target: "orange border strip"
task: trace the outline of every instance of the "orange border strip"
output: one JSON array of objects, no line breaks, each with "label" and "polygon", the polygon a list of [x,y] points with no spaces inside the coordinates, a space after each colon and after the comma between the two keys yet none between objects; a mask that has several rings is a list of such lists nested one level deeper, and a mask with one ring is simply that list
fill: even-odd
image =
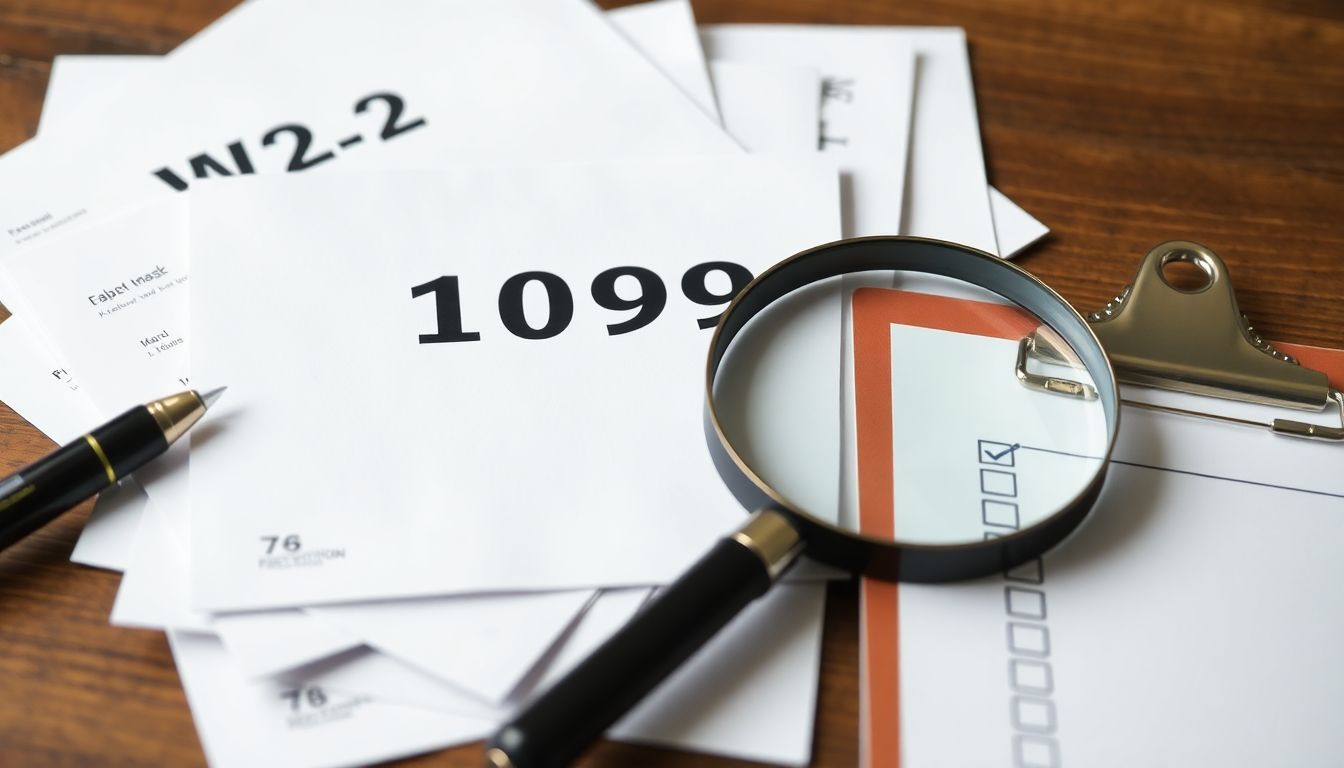
[{"label": "orange border strip", "polygon": [[1272,342],[1273,346],[1297,358],[1303,366],[1325,372],[1332,387],[1336,389],[1344,390],[1344,351],[1322,347],[1280,342]]},{"label": "orange border strip", "polygon": [[[861,288],[853,293],[852,314],[860,529],[867,534],[890,537],[894,530],[894,487],[892,440],[890,325],[899,324],[1002,338],[1019,338],[1037,326],[1037,320],[1015,306],[889,289]],[[900,768],[899,673],[899,584],[864,578],[861,597],[863,661],[866,669],[860,693],[868,708],[863,719],[867,730],[865,765],[869,768]],[[1344,350],[1275,342],[1275,346],[1297,357],[1307,367],[1325,371],[1333,388],[1344,389]]]},{"label": "orange border strip", "polygon": [[[863,533],[888,538],[894,533],[894,488],[892,439],[890,326],[898,324],[1003,338],[1019,338],[1037,327],[1040,322],[1015,306],[889,289],[863,288],[855,291],[852,300],[854,372],[860,527]],[[899,706],[899,584],[873,579],[862,579],[862,603],[866,677],[862,680],[868,705],[866,764],[872,768],[898,768],[900,761]]]}]

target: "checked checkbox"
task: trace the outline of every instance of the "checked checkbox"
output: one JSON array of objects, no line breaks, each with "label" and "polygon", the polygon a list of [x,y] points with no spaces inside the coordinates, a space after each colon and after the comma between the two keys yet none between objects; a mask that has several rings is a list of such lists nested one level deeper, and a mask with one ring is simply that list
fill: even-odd
[{"label": "checked checkbox", "polygon": [[1015,454],[1020,445],[1015,443],[1011,444],[986,440],[978,440],[978,455],[980,463],[1001,466],[1011,467],[1015,466]]}]

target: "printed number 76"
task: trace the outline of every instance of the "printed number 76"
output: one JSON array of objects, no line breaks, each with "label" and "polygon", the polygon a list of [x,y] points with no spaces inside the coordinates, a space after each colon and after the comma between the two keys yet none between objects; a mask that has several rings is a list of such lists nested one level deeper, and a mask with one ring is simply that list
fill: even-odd
[{"label": "printed number 76", "polygon": [[265,554],[269,555],[274,553],[275,549],[278,543],[285,551],[292,552],[300,551],[301,545],[300,537],[296,534],[292,534],[282,538],[279,536],[261,536],[260,540],[267,543]]}]

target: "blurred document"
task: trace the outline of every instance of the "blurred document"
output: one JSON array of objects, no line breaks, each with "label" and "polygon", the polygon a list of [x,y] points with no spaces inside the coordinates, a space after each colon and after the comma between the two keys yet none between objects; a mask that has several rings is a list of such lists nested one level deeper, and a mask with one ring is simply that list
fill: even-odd
[{"label": "blurred document", "polygon": [[713,61],[710,66],[725,129],[750,152],[815,152],[818,145],[818,113],[821,90],[820,74],[816,69],[726,61]]},{"label": "blurred document", "polygon": [[295,687],[276,681],[250,681],[236,668],[218,640],[212,636],[170,631],[169,640],[208,762],[217,768],[276,766],[344,766],[387,760],[479,740],[490,734],[494,726],[490,720],[376,700],[371,697],[313,685]]},{"label": "blurred document", "polygon": [[502,703],[520,684],[524,675],[556,640],[560,630],[573,623],[596,595],[591,590],[509,595],[491,595],[322,606],[307,609],[318,621],[360,636],[369,647],[388,652],[432,676],[449,681],[491,703]]},{"label": "blurred document", "polygon": [[711,61],[741,62],[749,64],[814,68],[821,74],[819,147],[825,152],[835,156],[842,170],[845,213],[844,235],[852,236],[899,233],[910,131],[915,71],[914,55],[909,38],[898,32],[856,35],[823,27],[751,27],[728,25],[702,26],[703,46]]},{"label": "blurred document", "polygon": [[[867,141],[900,142],[901,163],[904,168],[908,138],[908,180],[901,176],[905,189],[903,215],[893,214],[884,200],[873,200],[875,220],[857,213],[851,234],[905,234],[949,240],[999,254],[994,232],[964,31],[952,28],[808,26],[727,24],[702,26],[702,41],[709,58],[820,67],[825,81],[822,142],[824,148],[842,147],[867,152]],[[848,125],[845,116],[858,114],[877,100],[879,109],[893,109],[891,103],[870,90],[890,81],[913,87],[913,115],[897,128],[873,124],[860,135]],[[883,50],[912,50],[916,60],[913,77],[893,63],[883,61]]]}]

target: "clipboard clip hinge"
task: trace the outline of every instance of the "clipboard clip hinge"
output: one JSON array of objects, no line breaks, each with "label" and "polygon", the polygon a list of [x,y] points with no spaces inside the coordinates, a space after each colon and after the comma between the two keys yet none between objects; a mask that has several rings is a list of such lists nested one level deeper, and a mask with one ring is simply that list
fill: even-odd
[{"label": "clipboard clip hinge", "polygon": [[1084,400],[1095,400],[1098,396],[1094,386],[1085,382],[1033,373],[1027,370],[1027,360],[1029,356],[1039,360],[1046,360],[1059,363],[1066,362],[1058,354],[1059,348],[1051,345],[1049,353],[1038,351],[1038,347],[1047,346],[1044,342],[1038,343],[1040,331],[1032,333],[1020,340],[1015,368],[1015,374],[1019,382],[1025,387],[1049,393],[1062,395]]},{"label": "clipboard clip hinge", "polygon": [[[1125,404],[1160,411],[1267,428],[1278,434],[1344,442],[1344,394],[1330,386],[1325,373],[1304,367],[1262,338],[1239,310],[1225,263],[1207,247],[1188,241],[1169,241],[1156,246],[1143,259],[1133,282],[1103,308],[1086,316],[1112,363],[1119,382],[1292,409],[1322,411],[1333,401],[1341,410],[1341,427],[1324,426],[1285,418],[1262,422],[1124,399]],[[1078,367],[1039,329],[1022,340],[1015,372],[1024,385],[1042,389],[1024,379],[1027,356],[1046,362]],[[1195,266],[1204,279],[1197,285],[1176,285],[1163,271],[1175,261]]]}]

